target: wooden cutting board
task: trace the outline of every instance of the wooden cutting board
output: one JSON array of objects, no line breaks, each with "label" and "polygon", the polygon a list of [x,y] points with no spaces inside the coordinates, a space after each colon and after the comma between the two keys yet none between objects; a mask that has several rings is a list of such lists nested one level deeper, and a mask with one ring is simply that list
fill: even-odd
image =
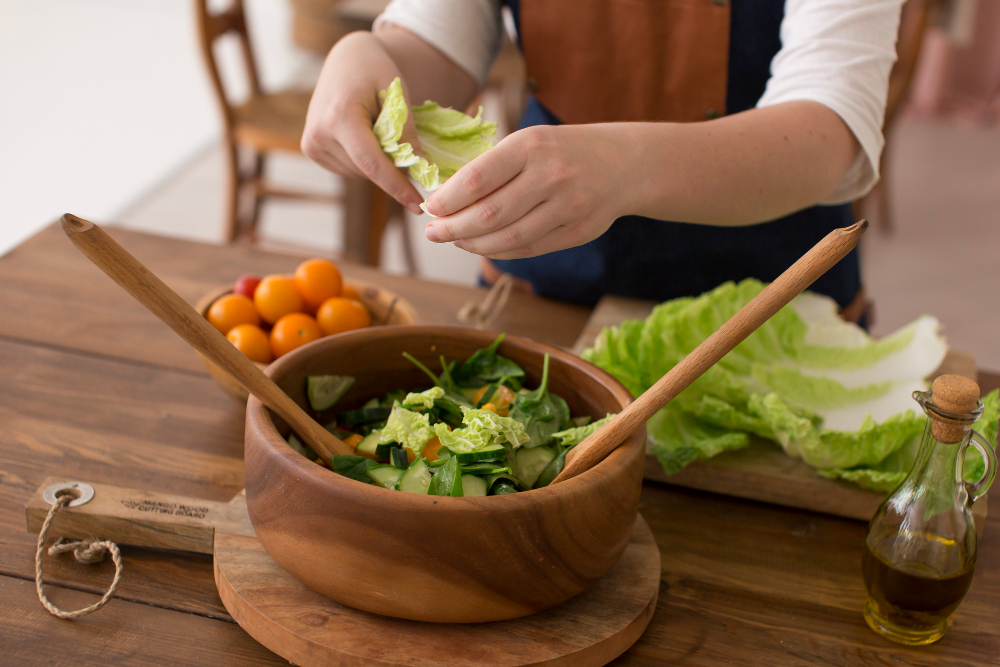
[{"label": "wooden cutting board", "polygon": [[[886,494],[867,490],[846,482],[826,479],[802,461],[787,456],[780,447],[761,439],[755,439],[749,447],[693,463],[674,475],[667,476],[655,456],[647,449],[645,479],[731,496],[809,510],[866,521],[871,519]],[[652,302],[616,297],[604,297],[597,305],[572,350],[579,355],[590,346],[603,328],[617,325],[628,319],[645,319],[656,304]],[[953,373],[976,379],[977,375],[975,360],[971,354],[950,349],[935,375]],[[972,507],[978,529],[982,531],[987,509],[987,498],[983,497]]]},{"label": "wooden cutting board", "polygon": [[[284,571],[265,551],[251,527],[243,492],[227,503],[93,484],[93,498],[84,504],[59,510],[48,535],[87,539],[97,536],[119,543],[213,554],[216,585],[224,606],[241,627],[264,646],[296,665],[325,665],[430,667],[445,664],[457,667],[478,667],[540,665],[602,666],[627,650],[643,633],[655,612],[661,576],[660,553],[648,524],[638,515],[628,546],[614,568],[585,592],[553,609],[509,621],[471,624],[440,624],[394,619],[349,608],[315,592]],[[44,490],[61,482],[50,477],[26,504],[27,530],[38,532],[51,505],[43,497]],[[336,553],[331,553],[331,567],[336,567]]]}]

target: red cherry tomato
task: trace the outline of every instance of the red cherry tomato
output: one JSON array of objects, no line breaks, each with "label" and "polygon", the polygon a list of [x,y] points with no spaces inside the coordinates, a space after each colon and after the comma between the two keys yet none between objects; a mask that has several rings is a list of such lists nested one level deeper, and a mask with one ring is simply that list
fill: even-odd
[{"label": "red cherry tomato", "polygon": [[242,294],[252,299],[254,295],[254,292],[261,281],[259,276],[252,274],[246,274],[239,277],[234,284],[233,292],[236,294]]}]

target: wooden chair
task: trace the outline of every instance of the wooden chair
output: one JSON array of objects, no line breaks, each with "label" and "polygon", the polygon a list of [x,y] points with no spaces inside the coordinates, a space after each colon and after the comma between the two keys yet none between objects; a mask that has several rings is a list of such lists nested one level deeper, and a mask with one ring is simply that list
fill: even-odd
[{"label": "wooden chair", "polygon": [[889,162],[886,157],[890,150],[892,130],[899,113],[908,97],[927,30],[935,21],[942,7],[942,0],[908,0],[903,7],[896,46],[897,61],[891,71],[883,127],[886,145],[882,155],[880,167],[881,178],[869,194],[854,203],[853,207],[856,220],[866,216],[865,212],[874,199],[877,206],[877,214],[874,221],[884,232],[890,232],[894,229],[889,188],[890,175]]},{"label": "wooden chair", "polygon": [[[348,259],[378,266],[382,235],[389,222],[394,220],[403,226],[404,251],[410,273],[415,272],[415,259],[406,229],[403,207],[366,179],[346,178],[344,196],[278,187],[267,182],[264,173],[267,156],[272,153],[301,154],[300,143],[311,91],[288,90],[268,93],[261,89],[242,0],[230,0],[228,7],[220,12],[210,12],[207,0],[194,0],[201,49],[213,88],[222,113],[228,172],[228,204],[226,239],[231,242],[238,239],[255,240],[261,204],[268,198],[283,198],[323,202],[343,205],[345,210],[344,254]],[[219,69],[214,47],[218,39],[231,33],[238,40],[249,91],[246,100],[236,103],[228,95]],[[241,152],[248,157],[249,168],[241,164]]]}]

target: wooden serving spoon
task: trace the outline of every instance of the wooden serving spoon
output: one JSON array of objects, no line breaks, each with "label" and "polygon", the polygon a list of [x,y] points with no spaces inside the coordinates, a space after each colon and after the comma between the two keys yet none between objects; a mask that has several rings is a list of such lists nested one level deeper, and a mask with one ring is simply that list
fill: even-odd
[{"label": "wooden serving spoon", "polygon": [[333,454],[354,454],[353,449],[324,428],[313,419],[250,360],[240,352],[213,326],[178,295],[123,248],[96,224],[67,213],[61,220],[62,228],[76,247],[123,288],[191,345],[228,373],[269,408],[282,417],[307,444],[327,462]]},{"label": "wooden serving spoon", "polygon": [[640,426],[818,278],[850,252],[868,226],[867,220],[862,220],[852,226],[832,231],[739,311],[612,420],[572,449],[567,456],[565,467],[552,482],[560,482],[584,472],[602,460]]}]

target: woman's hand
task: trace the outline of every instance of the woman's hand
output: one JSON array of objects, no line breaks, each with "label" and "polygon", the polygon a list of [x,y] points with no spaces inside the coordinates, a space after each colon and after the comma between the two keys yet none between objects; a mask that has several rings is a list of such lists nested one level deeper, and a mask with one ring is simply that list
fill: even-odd
[{"label": "woman's hand", "polygon": [[[366,177],[414,213],[419,214],[422,198],[416,189],[386,155],[371,129],[381,109],[378,92],[388,86],[401,72],[378,38],[367,32],[356,32],[340,40],[327,57],[309,107],[301,147],[304,154],[330,171],[345,176]],[[419,150],[412,114],[407,120],[402,138]],[[402,84],[406,93],[405,78]]]},{"label": "woman's hand", "polygon": [[626,166],[639,147],[628,123],[568,126],[535,126],[514,133],[461,169],[430,197],[427,210],[440,218],[428,223],[426,237],[433,242],[452,242],[462,249],[494,259],[510,259],[534,256],[584,244],[602,235],[616,218],[629,212],[633,191]]}]

